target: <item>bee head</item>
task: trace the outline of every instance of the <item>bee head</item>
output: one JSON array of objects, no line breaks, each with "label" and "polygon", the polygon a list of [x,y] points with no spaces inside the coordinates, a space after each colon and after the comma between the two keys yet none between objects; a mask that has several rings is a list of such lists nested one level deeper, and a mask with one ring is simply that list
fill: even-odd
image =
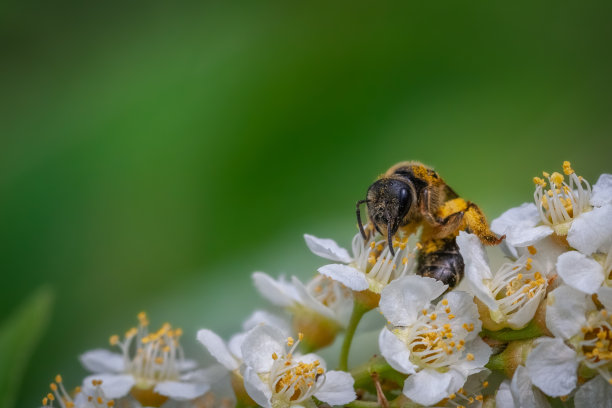
[{"label": "bee head", "polygon": [[[369,187],[367,194],[367,199],[358,202],[358,205],[365,201],[367,205],[369,217],[377,231],[382,235],[386,235],[390,252],[394,255],[392,243],[392,238],[401,225],[403,220],[409,211],[413,200],[411,193],[411,186],[404,182],[396,179],[383,178],[378,180]],[[360,229],[365,239],[365,233],[362,228],[358,210],[357,212],[360,225]]]}]

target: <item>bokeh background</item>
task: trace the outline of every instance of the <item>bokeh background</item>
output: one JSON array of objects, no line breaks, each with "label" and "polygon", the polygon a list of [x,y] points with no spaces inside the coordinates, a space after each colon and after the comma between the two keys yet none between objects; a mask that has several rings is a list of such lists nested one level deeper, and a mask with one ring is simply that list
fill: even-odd
[{"label": "bokeh background", "polygon": [[109,334],[122,333],[136,322],[136,312],[148,310],[154,327],[167,320],[185,329],[184,344],[197,359],[205,354],[194,339],[197,328],[208,327],[227,337],[254,308],[266,305],[251,287],[250,275],[253,270],[309,276],[321,262],[304,247],[302,233],[334,238],[346,246],[356,231],[354,205],[377,175],[399,160],[419,160],[434,167],[458,193],[479,204],[491,219],[510,207],[532,199],[532,177],[544,170],[559,170],[562,160],[571,160],[576,170],[594,183],[601,172],[612,172],[612,48],[611,1],[567,3],[541,1],[403,2],[395,5],[372,2],[225,2],[23,1],[9,0],[0,5],[0,269],[0,318],[5,322],[36,289],[45,285],[54,293],[53,311],[39,322],[45,330],[37,345],[23,356],[25,367],[17,401],[20,408],[37,406],[54,374],[62,372],[68,385],[77,385],[84,373],[76,357],[87,349],[106,346]]}]

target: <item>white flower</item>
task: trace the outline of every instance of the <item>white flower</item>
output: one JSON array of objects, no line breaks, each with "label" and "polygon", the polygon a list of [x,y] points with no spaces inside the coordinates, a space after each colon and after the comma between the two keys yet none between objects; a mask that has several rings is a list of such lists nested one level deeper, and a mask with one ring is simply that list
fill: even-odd
[{"label": "white flower", "polygon": [[547,408],[551,406],[544,395],[539,390],[534,387],[530,380],[525,367],[520,364],[515,371],[511,381],[505,380],[500,386],[496,395],[496,408]]},{"label": "white flower", "polygon": [[333,321],[340,327],[345,327],[353,305],[352,293],[348,289],[338,282],[321,275],[317,275],[305,286],[297,277],[293,276],[290,283],[282,276],[277,280],[262,272],[256,272],[252,275],[255,286],[261,295],[277,306],[286,308],[295,314],[309,313],[315,313]]},{"label": "white flower", "polygon": [[168,397],[178,400],[190,400],[206,393],[210,389],[211,373],[203,370],[192,371],[196,366],[195,362],[184,359],[183,352],[179,342],[182,330],[173,328],[167,322],[157,332],[149,333],[148,328],[149,323],[145,313],[139,313],[139,326],[128,330],[122,342],[117,335],[111,336],[110,344],[121,348],[121,354],[111,352],[105,349],[90,350],[79,357],[85,368],[95,373],[84,380],[84,386],[88,386],[91,380],[102,380],[102,389],[109,398],[120,398],[131,392],[136,399],[146,405],[150,401],[159,404]]},{"label": "white flower", "polygon": [[259,310],[252,313],[252,315],[244,322],[242,327],[243,331],[232,336],[226,344],[221,337],[212,331],[207,329],[200,329],[197,334],[197,339],[219,363],[229,371],[234,371],[239,369],[243,362],[241,350],[241,345],[249,330],[260,325],[268,325],[276,327],[284,333],[288,334],[290,330],[287,323],[281,318],[266,311]]},{"label": "white flower", "polygon": [[507,244],[511,247],[509,252],[517,252],[513,247],[525,247],[532,245],[554,233],[558,236],[567,236],[567,241],[571,246],[588,255],[598,250],[607,249],[612,242],[612,174],[602,174],[592,190],[589,183],[581,177],[576,175],[569,162],[564,162],[563,170],[570,182],[566,182],[562,174],[556,172],[552,174],[543,173],[546,180],[538,177],[533,179],[536,186],[534,194],[535,204],[527,203],[507,211],[492,222],[491,229],[498,234],[505,234]]},{"label": "white flower", "polygon": [[380,309],[391,325],[383,329],[379,338],[379,344],[382,355],[393,368],[405,374],[411,374],[404,383],[403,394],[419,404],[430,405],[448,397],[459,390],[464,384],[469,375],[482,371],[490,356],[492,350],[477,336],[481,329],[477,308],[473,301],[473,296],[465,292],[455,291],[449,293],[435,306],[432,302],[444,293],[448,287],[435,279],[413,275],[400,278],[392,282],[381,292]]},{"label": "white flower", "polygon": [[466,233],[462,231],[456,239],[465,264],[465,276],[470,291],[488,308],[491,320],[502,327],[509,327],[515,329],[520,329],[524,327],[532,320],[541,301],[546,294],[547,280],[541,271],[539,264],[528,256],[524,255],[515,262],[503,264],[494,275],[490,269],[487,258],[479,238],[475,235]]},{"label": "white flower", "polygon": [[350,374],[343,372],[326,370],[324,360],[313,354],[298,356],[294,354],[302,335],[295,341],[290,337],[286,339],[282,332],[272,326],[258,326],[249,332],[242,345],[242,353],[246,367],[244,374],[245,380],[245,387],[251,398],[260,406],[276,408],[289,407],[314,406],[313,397],[332,405],[342,405],[353,401],[356,397],[353,387],[354,381]]},{"label": "white flower", "polygon": [[[63,384],[61,375],[57,375],[54,382],[52,382],[50,386],[52,392],[42,399],[43,408],[53,408],[55,402],[57,402],[60,408],[108,408],[116,405],[116,400],[107,398],[101,386],[103,382],[100,380],[92,380],[84,390],[78,386],[74,393],[74,397],[66,390]],[[128,406],[128,401],[122,401],[122,406]]]},{"label": "white flower", "polygon": [[556,336],[552,338],[540,338],[534,343],[536,347],[528,355],[526,363],[527,370],[532,382],[546,394],[555,397],[569,394],[576,386],[578,365],[583,365],[612,384],[612,318],[606,309],[599,310],[586,294],[566,285],[562,285],[548,294],[546,322],[548,328]]},{"label": "white flower", "polygon": [[408,247],[408,237],[394,238],[393,245],[395,256],[390,252],[385,239],[375,240],[374,236],[365,241],[359,232],[353,239],[352,244],[353,258],[349,255],[347,250],[341,247],[334,241],[330,239],[321,239],[305,233],[304,237],[307,244],[313,253],[324,258],[341,263],[330,264],[319,268],[318,272],[335,280],[355,291],[363,291],[368,289],[376,294],[380,294],[383,288],[391,281],[412,272],[415,257],[414,250]]}]

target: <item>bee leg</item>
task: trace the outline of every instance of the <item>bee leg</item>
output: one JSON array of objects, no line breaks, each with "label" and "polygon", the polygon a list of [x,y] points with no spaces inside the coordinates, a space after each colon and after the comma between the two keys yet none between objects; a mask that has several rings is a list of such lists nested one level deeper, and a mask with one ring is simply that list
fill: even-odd
[{"label": "bee leg", "polygon": [[466,226],[466,231],[476,234],[484,245],[499,245],[506,236],[499,237],[493,232],[489,228],[486,218],[478,206],[472,203],[468,203],[468,207],[464,213],[464,218]]},{"label": "bee leg", "polygon": [[444,237],[455,233],[460,227],[464,217],[463,212],[458,212],[450,215],[444,218],[437,217],[434,213],[433,208],[434,208],[433,201],[435,201],[429,188],[425,188],[422,193],[422,196],[420,202],[420,212],[425,219],[434,229],[433,235],[436,237]]},{"label": "bee leg", "polygon": [[[464,262],[454,238],[445,240],[436,248],[427,252],[423,251],[419,253],[417,273],[421,276],[433,278],[441,281],[446,284],[451,288],[457,285],[464,275]],[[427,248],[429,245],[425,245]]]}]

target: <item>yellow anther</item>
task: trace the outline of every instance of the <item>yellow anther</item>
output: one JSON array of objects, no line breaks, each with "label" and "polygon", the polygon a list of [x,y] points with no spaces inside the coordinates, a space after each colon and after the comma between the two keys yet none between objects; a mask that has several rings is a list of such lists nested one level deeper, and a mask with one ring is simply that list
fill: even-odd
[{"label": "yellow anther", "polygon": [[287,345],[289,346],[293,346],[294,342],[294,339],[292,337],[288,337],[287,340]]},{"label": "yellow anther", "polygon": [[42,400],[43,407],[44,406],[46,406],[48,402],[48,398],[46,397],[45,396]]},{"label": "yellow anther", "polygon": [[469,397],[468,400],[469,404],[472,404],[474,402],[474,398],[473,397]]},{"label": "yellow anther", "polygon": [[88,396],[88,400],[89,402],[93,401],[93,397],[92,396]]},{"label": "yellow anther", "polygon": [[568,161],[564,161],[563,164],[563,170],[566,175],[570,175],[574,173],[574,171],[571,166],[571,163]]},{"label": "yellow anther", "polygon": [[557,187],[562,185],[562,184],[564,180],[564,176],[561,174],[557,172],[554,172],[551,176],[550,178],[551,180]]},{"label": "yellow anther", "polygon": [[446,298],[441,301],[442,305],[446,306],[448,305],[448,301]]},{"label": "yellow anther", "polygon": [[74,389],[75,394],[77,394],[81,392],[81,388],[82,387],[79,386],[75,387],[75,391]]},{"label": "yellow anther", "polygon": [[278,355],[274,352],[272,355],[272,359],[275,360],[279,359],[278,358]]},{"label": "yellow anther", "polygon": [[74,408],[75,406],[74,402],[70,401],[65,401],[66,403],[66,408]]},{"label": "yellow anther", "polygon": [[[525,264],[525,269],[528,271],[532,269],[532,262],[533,262],[532,258],[527,258],[526,265]],[[521,276],[520,274],[521,278],[518,279],[522,279],[522,274]]]},{"label": "yellow anther", "polygon": [[375,242],[371,242],[370,244],[370,248],[373,249],[374,249],[376,245]]},{"label": "yellow anther", "polygon": [[423,315],[427,315],[428,311],[427,309],[423,309],[422,312]]},{"label": "yellow anther", "polygon": [[111,337],[110,335],[109,342],[111,346],[113,346],[117,345],[119,342],[119,336],[117,335],[112,335]]},{"label": "yellow anther", "polygon": [[408,261],[408,258],[407,257],[403,257],[402,260],[402,265],[406,265]]},{"label": "yellow anther", "polygon": [[156,357],[155,359],[155,363],[157,364],[161,364],[160,365],[164,362],[164,359],[161,357]]},{"label": "yellow anther", "polygon": [[435,313],[433,313],[429,316],[431,320],[436,320],[437,318],[437,314]]},{"label": "yellow anther", "polygon": [[299,341],[302,341],[304,337],[304,334],[303,333],[299,333],[298,336]]},{"label": "yellow anther", "polygon": [[110,407],[114,407],[115,405],[115,404],[114,400],[111,400],[107,402],[107,406]]},{"label": "yellow anther", "polygon": [[483,395],[481,394],[479,394],[474,398],[478,401],[483,401]]},{"label": "yellow anther", "polygon": [[454,314],[450,314],[449,313],[448,318],[452,320],[453,318],[454,320],[455,316]]},{"label": "yellow anther", "polygon": [[62,377],[59,373],[57,376],[56,374],[55,381],[55,382],[60,383],[62,382]]},{"label": "yellow anther", "polygon": [[56,384],[55,383],[51,383],[50,385],[50,389],[53,391],[57,391],[58,388]]},{"label": "yellow anther", "polygon": [[563,395],[565,396],[561,396],[559,397],[561,401],[565,402],[566,401],[570,398],[569,397],[568,395]]},{"label": "yellow anther", "polygon": [[534,184],[536,185],[540,185],[542,187],[546,187],[546,183],[542,178],[538,177],[534,177],[533,180]]},{"label": "yellow anther", "polygon": [[473,361],[475,357],[474,356],[472,353],[468,353],[466,356],[466,359],[469,361]]},{"label": "yellow anther", "polygon": [[320,367],[318,368],[317,369],[317,374],[322,375],[324,373],[324,369]]},{"label": "yellow anther", "polygon": [[609,384],[611,384],[612,386],[612,378],[611,378],[608,380]]},{"label": "yellow anther", "polygon": [[549,178],[550,176],[551,175],[547,172],[543,171],[542,174],[545,178]]},{"label": "yellow anther", "polygon": [[53,394],[49,393],[47,395],[48,400],[53,401],[55,400],[55,396]]},{"label": "yellow anther", "polygon": [[103,402],[103,401],[102,397],[98,396],[97,398],[97,402],[98,404],[102,404]]},{"label": "yellow anther", "polygon": [[451,399],[451,400],[456,398],[456,394],[455,393],[451,393],[448,398]]}]

